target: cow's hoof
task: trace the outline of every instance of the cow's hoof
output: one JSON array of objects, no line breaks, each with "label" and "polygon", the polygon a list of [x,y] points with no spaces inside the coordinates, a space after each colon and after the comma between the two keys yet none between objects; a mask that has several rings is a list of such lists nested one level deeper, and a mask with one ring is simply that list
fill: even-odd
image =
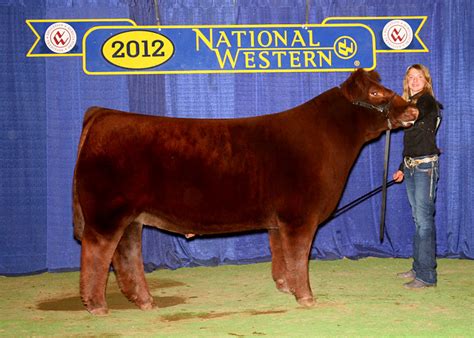
[{"label": "cow's hoof", "polygon": [[104,307],[100,307],[100,308],[87,309],[92,315],[99,316],[103,316],[108,315],[108,308]]},{"label": "cow's hoof", "polygon": [[152,302],[146,302],[148,303],[141,304],[137,304],[140,309],[145,311],[147,310],[151,310],[155,308],[157,306]]},{"label": "cow's hoof", "polygon": [[292,293],[286,281],[287,280],[279,279],[275,281],[277,289],[281,292],[285,293],[290,294]]},{"label": "cow's hoof", "polygon": [[309,307],[313,307],[316,304],[313,298],[311,297],[307,297],[303,298],[297,299],[297,301],[301,306],[309,308]]}]

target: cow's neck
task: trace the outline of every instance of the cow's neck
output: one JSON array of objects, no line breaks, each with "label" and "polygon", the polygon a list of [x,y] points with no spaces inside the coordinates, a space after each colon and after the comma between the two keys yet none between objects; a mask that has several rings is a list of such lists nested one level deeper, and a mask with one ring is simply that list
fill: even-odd
[{"label": "cow's neck", "polygon": [[[321,107],[322,110],[326,109],[334,115],[327,119],[332,125],[315,126],[316,129],[329,128],[334,131],[335,135],[341,139],[336,142],[340,144],[338,151],[345,154],[349,168],[356,159],[365,143],[379,136],[383,131],[387,130],[387,123],[382,113],[374,109],[358,106],[348,100],[339,87],[335,87],[323,93],[314,99],[317,107]],[[334,103],[334,108],[329,109],[324,105],[329,101]]]}]

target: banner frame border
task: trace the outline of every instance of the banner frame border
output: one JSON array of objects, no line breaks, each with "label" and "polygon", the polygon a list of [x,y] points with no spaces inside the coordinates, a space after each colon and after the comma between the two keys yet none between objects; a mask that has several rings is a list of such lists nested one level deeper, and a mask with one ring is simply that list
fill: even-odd
[{"label": "banner frame border", "polygon": [[372,54],[374,62],[372,66],[364,69],[368,71],[376,69],[377,63],[377,55],[375,34],[369,26],[361,23],[350,23],[324,24],[262,24],[238,25],[234,24],[228,25],[153,25],[138,26],[138,25],[132,27],[128,26],[101,26],[93,27],[86,32],[82,40],[83,48],[82,61],[83,59],[83,72],[88,75],[94,75],[98,76],[105,75],[159,75],[182,74],[231,74],[254,73],[316,73],[339,72],[351,72],[358,68],[356,67],[353,68],[327,69],[317,71],[310,69],[290,70],[286,69],[276,70],[215,70],[211,71],[207,70],[167,71],[142,71],[96,72],[92,72],[86,69],[86,41],[91,32],[95,30],[106,29],[125,29],[129,28],[140,29],[151,29],[170,28],[236,28],[241,27],[250,28],[273,27],[281,28],[290,27],[297,27],[305,29],[307,27],[363,27],[372,35]]}]

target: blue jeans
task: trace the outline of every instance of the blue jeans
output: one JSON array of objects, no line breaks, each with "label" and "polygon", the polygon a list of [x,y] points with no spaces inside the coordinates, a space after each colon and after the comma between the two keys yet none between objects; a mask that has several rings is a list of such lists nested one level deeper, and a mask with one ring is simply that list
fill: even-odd
[{"label": "blue jeans", "polygon": [[437,284],[436,259],[436,230],[434,220],[436,190],[439,173],[439,167],[438,160],[428,163],[421,163],[413,168],[404,167],[404,175],[408,197],[412,210],[412,214],[416,228],[413,245],[413,269],[416,275],[416,278],[428,284]]}]

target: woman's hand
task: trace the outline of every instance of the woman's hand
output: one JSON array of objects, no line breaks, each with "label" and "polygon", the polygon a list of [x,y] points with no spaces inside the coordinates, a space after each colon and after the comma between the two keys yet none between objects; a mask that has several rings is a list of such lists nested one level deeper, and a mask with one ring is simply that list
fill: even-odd
[{"label": "woman's hand", "polygon": [[400,170],[396,171],[393,175],[393,180],[398,183],[402,182],[404,178],[404,174],[403,171]]}]

